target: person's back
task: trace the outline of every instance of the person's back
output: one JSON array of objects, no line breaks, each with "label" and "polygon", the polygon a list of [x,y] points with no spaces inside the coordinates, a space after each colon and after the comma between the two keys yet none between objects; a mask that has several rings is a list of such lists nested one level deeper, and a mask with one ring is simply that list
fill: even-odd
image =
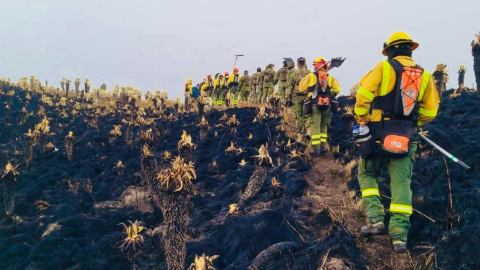
[{"label": "person's back", "polygon": [[368,217],[368,225],[361,228],[362,235],[366,236],[386,233],[384,222],[384,209],[380,199],[380,193],[377,182],[383,166],[388,167],[392,197],[389,210],[390,216],[389,233],[396,253],[406,253],[408,231],[410,227],[409,218],[413,211],[412,204],[412,193],[410,186],[415,155],[418,145],[418,127],[432,121],[437,115],[439,100],[438,94],[432,79],[430,73],[419,66],[413,61],[412,52],[420,45],[415,42],[405,32],[396,32],[387,41],[382,52],[383,56],[388,56],[388,60],[380,62],[366,75],[361,79],[355,106],[355,117],[360,126],[356,141],[359,146],[360,153],[358,179],[361,187],[362,198]]}]

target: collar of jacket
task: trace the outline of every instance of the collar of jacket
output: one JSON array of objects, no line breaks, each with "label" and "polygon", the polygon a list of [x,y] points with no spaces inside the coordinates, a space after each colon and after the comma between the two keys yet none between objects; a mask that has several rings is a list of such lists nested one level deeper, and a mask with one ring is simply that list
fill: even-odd
[{"label": "collar of jacket", "polygon": [[398,56],[396,57],[393,58],[399,60],[401,59],[404,60],[408,60],[413,61],[413,58],[408,56]]},{"label": "collar of jacket", "polygon": [[402,65],[407,66],[415,66],[416,64],[412,57],[406,56],[398,56],[394,58],[392,58],[399,61]]}]

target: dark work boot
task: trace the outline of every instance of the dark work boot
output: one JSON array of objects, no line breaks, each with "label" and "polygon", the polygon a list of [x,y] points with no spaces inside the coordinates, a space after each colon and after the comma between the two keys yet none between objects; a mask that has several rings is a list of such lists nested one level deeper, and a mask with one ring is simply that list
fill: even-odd
[{"label": "dark work boot", "polygon": [[361,229],[361,235],[364,236],[377,235],[381,235],[386,233],[386,229],[384,223],[382,222],[378,222],[372,225],[362,226]]},{"label": "dark work boot", "polygon": [[395,253],[400,254],[406,253],[407,247],[407,246],[406,242],[400,241],[393,241],[393,244]]}]

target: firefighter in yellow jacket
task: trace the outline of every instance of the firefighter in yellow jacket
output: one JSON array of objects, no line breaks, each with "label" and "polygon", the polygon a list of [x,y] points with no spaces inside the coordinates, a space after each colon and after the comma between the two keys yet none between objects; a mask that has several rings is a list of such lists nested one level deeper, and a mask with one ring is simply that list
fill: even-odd
[{"label": "firefighter in yellow jacket", "polygon": [[192,93],[192,79],[188,79],[186,84],[185,85],[184,89],[185,105],[186,109],[188,110],[190,106],[190,101]]},{"label": "firefighter in yellow jacket", "polygon": [[242,76],[239,73],[239,69],[235,67],[233,73],[229,76],[228,81],[228,85],[227,85],[230,90],[232,102],[232,103],[235,108],[238,104],[239,88],[239,86],[240,80]]},{"label": "firefighter in yellow jacket", "polygon": [[214,94],[213,105],[224,105],[224,102],[222,94],[222,88],[224,81],[224,79],[223,74],[219,73],[218,76],[219,77],[215,80],[214,89]]},{"label": "firefighter in yellow jacket", "polygon": [[[213,80],[211,75],[209,74],[206,79],[205,83],[201,86],[202,93],[205,93],[205,96],[209,97],[212,101],[211,101],[213,105],[213,96],[215,81]],[[216,104],[216,99],[215,102]]]},{"label": "firefighter in yellow jacket", "polygon": [[388,230],[395,252],[400,253],[406,252],[408,231],[410,227],[409,219],[412,212],[412,192],[410,186],[414,161],[414,155],[417,149],[418,135],[418,127],[430,122],[436,117],[439,104],[439,98],[431,74],[416,64],[412,58],[412,52],[420,45],[404,32],[395,32],[384,44],[383,55],[389,59],[379,63],[361,79],[354,109],[357,121],[366,133],[358,135],[357,144],[360,150],[360,155],[358,177],[364,203],[368,217],[368,225],[361,228],[361,234],[366,235],[386,234],[384,222],[384,208],[381,202],[377,181],[383,166],[387,166],[390,176],[391,200],[389,210],[391,216]]},{"label": "firefighter in yellow jacket", "polygon": [[304,113],[307,117],[306,130],[306,137],[310,142],[310,146],[309,153],[315,156],[319,156],[327,141],[327,126],[330,122],[331,118],[331,112],[332,100],[340,91],[340,85],[338,82],[332,75],[328,74],[329,67],[327,61],[322,57],[317,57],[313,63],[314,68],[314,72],[309,73],[299,84],[299,92],[307,92],[307,102],[308,106],[305,106]]}]

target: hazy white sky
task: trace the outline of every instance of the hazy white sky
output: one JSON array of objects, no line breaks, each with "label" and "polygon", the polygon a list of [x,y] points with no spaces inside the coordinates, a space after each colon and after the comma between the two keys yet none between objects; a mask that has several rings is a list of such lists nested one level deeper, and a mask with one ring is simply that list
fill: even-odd
[{"label": "hazy white sky", "polygon": [[309,63],[319,55],[329,58],[341,56],[348,58],[343,66],[332,71],[342,85],[343,94],[383,57],[381,53],[383,42],[393,31],[402,30],[409,32],[421,45],[414,55],[415,60],[426,69],[432,71],[439,62],[447,63],[450,73],[449,87],[457,86],[457,70],[462,63],[467,67],[466,85],[470,87],[474,83],[473,66],[470,43],[480,30],[480,0],[405,0],[401,1],[373,0],[326,1],[246,0],[239,1],[227,0],[110,0],[0,0],[0,77],[7,77],[16,81],[22,76],[35,75],[43,81],[58,85],[61,78],[90,78],[95,88],[105,82],[110,90],[115,83],[137,87],[143,91],[160,89],[169,92],[171,98],[181,95],[184,81],[191,77],[196,83],[208,74],[232,70],[235,54],[245,54],[236,64],[241,70],[248,69],[251,73],[259,66],[263,67],[272,61],[279,68],[283,57],[306,57]]}]

